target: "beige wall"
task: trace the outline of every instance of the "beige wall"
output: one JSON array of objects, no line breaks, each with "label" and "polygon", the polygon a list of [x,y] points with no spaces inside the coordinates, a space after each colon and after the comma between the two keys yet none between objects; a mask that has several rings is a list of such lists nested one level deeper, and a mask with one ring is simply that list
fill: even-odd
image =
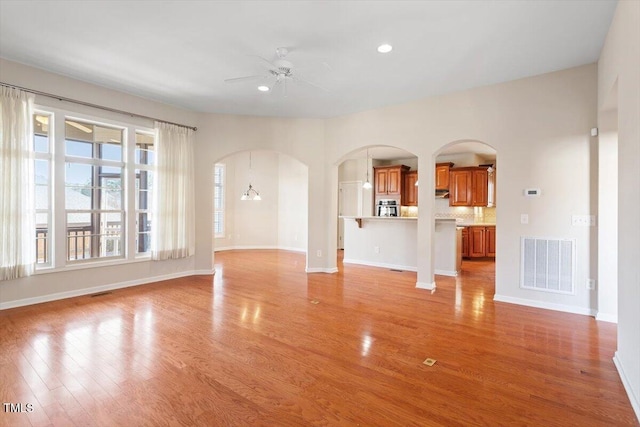
[{"label": "beige wall", "polygon": [[[328,216],[335,216],[337,211],[331,211],[324,208],[328,190],[324,148],[324,121],[312,119],[296,119],[208,114],[201,114],[199,118],[199,128],[197,134],[196,179],[196,192],[198,196],[196,203],[197,240],[196,245],[196,269],[212,269],[212,257],[213,253],[211,212],[212,204],[213,167],[216,162],[234,153],[252,150],[268,150],[288,155],[299,161],[308,167],[308,182],[307,205],[308,209],[307,258],[307,272],[334,272],[336,267],[335,240],[335,227],[331,237],[327,231]],[[337,182],[335,188],[337,193]]]},{"label": "beige wall", "polygon": [[[101,290],[144,283],[165,278],[211,272],[210,267],[196,272],[194,257],[186,259],[163,261],[141,261],[122,263],[90,269],[67,268],[63,271],[36,275],[15,280],[0,282],[0,308],[4,308],[96,292]],[[184,110],[89,84],[12,62],[0,59],[0,80],[9,83],[84,101],[155,117],[166,120],[191,125],[197,125],[197,114]],[[139,119],[64,102],[41,96],[36,96],[35,101],[36,105],[45,108],[49,107],[69,110],[89,116],[95,116],[133,125],[153,128],[152,120]],[[59,230],[65,226],[63,218]]]},{"label": "beige wall", "polygon": [[[596,263],[595,231],[588,227],[571,227],[572,214],[597,214],[596,190],[592,176],[597,168],[596,140],[590,137],[590,129],[596,125],[596,99],[597,73],[596,64],[576,68],[515,81],[326,120],[327,162],[337,164],[349,152],[366,145],[392,145],[418,155],[420,175],[419,200],[418,282],[425,285],[433,282],[432,249],[434,199],[432,195],[434,156],[442,147],[454,141],[469,140],[484,142],[496,149],[500,164],[497,187],[498,206],[496,212],[498,226],[497,241],[496,298],[504,300],[595,315],[596,292],[586,290],[586,279],[597,277]],[[519,289],[520,236],[571,238],[577,241],[576,295],[561,295]],[[544,196],[536,199],[523,198],[523,189],[532,187],[541,188]],[[529,214],[529,225],[520,224],[520,213]]]},{"label": "beige wall", "polygon": [[[611,109],[617,110],[618,124],[618,282],[618,348],[614,360],[636,413],[640,419],[640,262],[640,169],[640,2],[621,0],[618,5],[598,63],[598,108],[599,120],[606,129],[607,117]],[[617,92],[617,96],[612,96],[612,91]]]},{"label": "beige wall", "polygon": [[[243,152],[224,158],[219,163],[225,165],[224,236],[214,238],[214,250],[247,249],[279,249],[306,252],[307,246],[307,205],[308,201],[307,188],[307,166],[289,156],[270,151],[251,151],[252,167],[249,171],[249,152]],[[259,190],[262,200],[258,201],[240,201],[241,194],[247,190],[250,180],[254,189]]]},{"label": "beige wall", "polygon": [[[434,156],[443,146],[453,141],[474,140],[485,142],[497,149],[501,162],[498,176],[497,247],[496,293],[499,298],[591,314],[595,308],[595,296],[584,287],[587,278],[596,276],[594,256],[596,250],[589,229],[570,227],[571,214],[595,213],[595,189],[591,184],[594,145],[588,130],[596,124],[596,65],[590,65],[535,77],[327,120],[275,118],[190,113],[58,76],[5,61],[2,80],[122,109],[140,109],[142,113],[197,125],[196,188],[197,230],[196,255],[177,270],[186,271],[210,271],[212,267],[212,175],[215,162],[237,152],[268,150],[288,155],[308,166],[308,201],[307,270],[330,272],[336,269],[338,167],[346,154],[365,146],[392,145],[418,155],[418,168],[421,172],[418,253],[418,282],[423,285],[433,284],[432,249],[434,200],[432,196]],[[520,290],[518,285],[520,236],[537,236],[575,238],[578,246],[576,295],[560,295]],[[11,299],[47,293],[36,286],[27,292],[20,285],[4,284],[3,298]],[[535,200],[522,198],[522,190],[529,187],[543,188],[543,197]],[[123,265],[124,277],[144,277],[140,269],[130,272]],[[530,223],[524,226],[519,223],[520,213],[529,213]],[[85,286],[103,285],[91,277]]]}]

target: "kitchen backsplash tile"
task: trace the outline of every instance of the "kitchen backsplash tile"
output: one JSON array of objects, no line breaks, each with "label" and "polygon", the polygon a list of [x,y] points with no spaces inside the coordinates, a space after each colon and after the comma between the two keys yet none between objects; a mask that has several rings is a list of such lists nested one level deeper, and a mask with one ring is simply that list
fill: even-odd
[{"label": "kitchen backsplash tile", "polygon": [[436,199],[435,208],[435,218],[455,218],[464,223],[495,223],[496,219],[495,208],[471,207],[450,207],[448,199]]}]

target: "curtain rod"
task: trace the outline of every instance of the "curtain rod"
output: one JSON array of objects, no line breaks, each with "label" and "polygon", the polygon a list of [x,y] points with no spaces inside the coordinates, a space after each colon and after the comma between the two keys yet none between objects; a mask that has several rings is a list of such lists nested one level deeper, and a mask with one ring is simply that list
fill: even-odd
[{"label": "curtain rod", "polygon": [[64,101],[99,109],[107,111],[140,118],[148,119],[178,126],[190,129],[197,132],[197,127],[190,126],[182,124],[167,121],[148,116],[103,106],[87,102],[77,100],[40,91],[2,82],[0,82],[0,85],[25,91],[33,94],[56,99],[60,101]]}]

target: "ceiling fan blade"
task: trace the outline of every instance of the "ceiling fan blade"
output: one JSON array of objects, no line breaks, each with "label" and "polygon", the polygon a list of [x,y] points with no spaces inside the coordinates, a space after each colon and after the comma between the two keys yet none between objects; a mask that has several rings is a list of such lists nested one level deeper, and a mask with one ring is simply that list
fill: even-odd
[{"label": "ceiling fan blade", "polygon": [[329,90],[316,84],[304,79],[300,77],[292,76],[294,77],[292,77],[294,81],[303,83],[326,92],[329,92]]},{"label": "ceiling fan blade", "polygon": [[271,92],[275,94],[276,93],[278,88],[280,84],[280,81],[278,80],[277,79],[271,88]]},{"label": "ceiling fan blade", "polygon": [[227,83],[233,83],[246,81],[255,80],[267,77],[268,76],[260,75],[256,75],[252,76],[248,76],[233,78],[223,80]]},{"label": "ceiling fan blade", "polygon": [[253,55],[261,60],[267,65],[269,66],[269,69],[276,69],[279,67],[270,61],[258,55]]}]

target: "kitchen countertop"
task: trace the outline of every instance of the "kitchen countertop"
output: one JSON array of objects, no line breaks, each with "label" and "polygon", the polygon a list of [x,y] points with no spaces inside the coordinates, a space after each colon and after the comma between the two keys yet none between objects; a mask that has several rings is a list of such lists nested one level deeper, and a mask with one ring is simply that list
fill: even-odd
[{"label": "kitchen countertop", "polygon": [[[348,219],[352,219],[375,220],[417,220],[417,217],[389,217],[383,216],[385,217],[375,216],[341,216],[341,218]],[[455,218],[436,218],[435,221],[442,221],[449,222],[449,221],[456,222]]]}]

